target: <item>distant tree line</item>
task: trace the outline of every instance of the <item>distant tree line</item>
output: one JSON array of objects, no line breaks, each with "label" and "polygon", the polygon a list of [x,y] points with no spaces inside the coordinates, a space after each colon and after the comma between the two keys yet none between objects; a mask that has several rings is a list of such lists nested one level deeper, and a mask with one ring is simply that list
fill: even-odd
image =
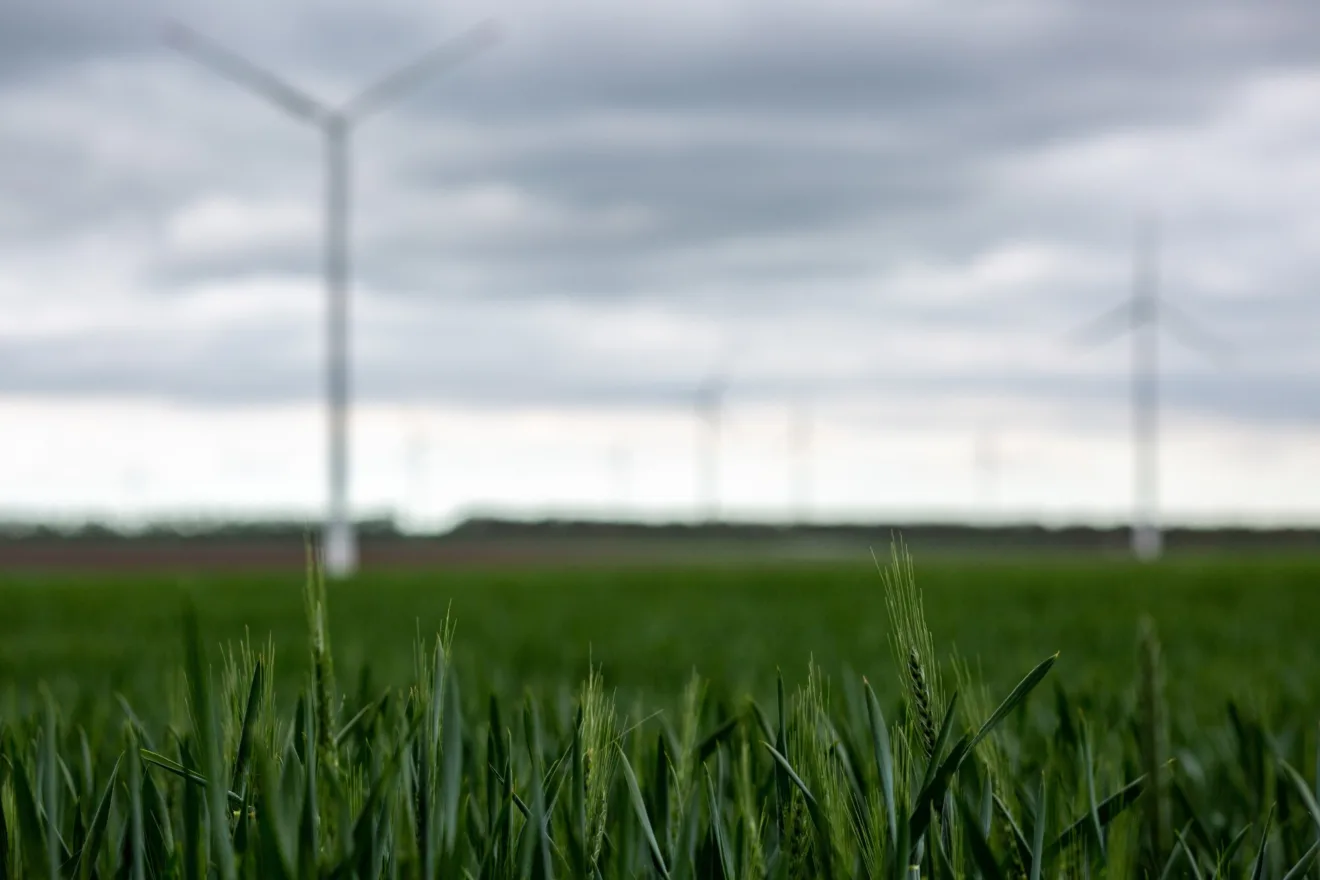
[{"label": "distant tree line", "polygon": [[[913,547],[1000,551],[1038,549],[1124,551],[1129,535],[1125,527],[1049,526],[1028,523],[996,525],[921,522],[812,524],[797,525],[747,522],[659,523],[557,519],[523,520],[475,516],[446,531],[422,534],[406,532],[388,517],[359,521],[359,533],[365,541],[440,542],[448,543],[597,541],[759,543],[803,542],[887,546],[892,536],[900,536]],[[156,523],[130,528],[104,523],[69,524],[0,523],[0,541],[13,542],[277,542],[302,541],[319,533],[318,523],[273,521],[185,521]],[[1171,548],[1217,550],[1253,549],[1308,552],[1320,551],[1320,528],[1185,527],[1166,530],[1166,541]]]}]

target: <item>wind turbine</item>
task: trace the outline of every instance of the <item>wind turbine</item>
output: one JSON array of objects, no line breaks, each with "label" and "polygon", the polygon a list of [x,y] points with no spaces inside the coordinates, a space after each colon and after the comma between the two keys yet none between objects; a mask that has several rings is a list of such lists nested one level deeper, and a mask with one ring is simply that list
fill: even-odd
[{"label": "wind turbine", "polygon": [[1158,295],[1158,261],[1159,233],[1157,221],[1149,216],[1138,225],[1132,297],[1083,328],[1076,336],[1081,341],[1096,345],[1127,332],[1131,335],[1131,385],[1134,507],[1131,529],[1131,550],[1139,560],[1155,560],[1163,553],[1163,538],[1159,518],[1159,355],[1160,329],[1165,329],[1185,345],[1216,361],[1226,355],[1226,346],[1199,328],[1183,311]]},{"label": "wind turbine", "polygon": [[813,437],[812,413],[809,402],[804,398],[793,407],[790,414],[789,437],[789,448],[792,464],[790,479],[790,488],[793,517],[797,524],[804,525],[809,521],[811,512],[812,488],[811,452]]},{"label": "wind turbine", "polygon": [[328,404],[328,506],[322,555],[325,572],[332,577],[349,576],[358,568],[357,542],[348,502],[349,454],[349,228],[350,136],[355,126],[396,100],[424,77],[458,64],[494,41],[498,33],[493,22],[486,21],[454,40],[438,46],[382,78],[345,103],[334,107],[316,100],[253,63],[178,23],[169,23],[165,35],[167,43],[213,71],[263,97],[298,120],[319,129],[325,144],[325,217],[324,272],[327,301],[327,358],[326,389]]},{"label": "wind turbine", "polygon": [[411,519],[414,529],[418,529],[425,515],[427,467],[429,435],[424,413],[418,408],[414,408],[408,415],[405,427],[406,433],[404,443],[404,491],[403,500],[405,521]]},{"label": "wind turbine", "polygon": [[1001,464],[997,440],[997,432],[993,426],[983,425],[976,434],[974,452],[974,468],[977,478],[977,500],[984,516],[988,517],[992,515],[997,499],[998,479]]},{"label": "wind turbine", "polygon": [[[632,456],[631,451],[624,441],[618,440],[608,448],[608,461],[614,511],[611,518],[621,521],[627,520],[630,514],[631,496]],[[611,505],[607,500],[606,509]]]},{"label": "wind turbine", "polygon": [[717,523],[721,516],[719,475],[723,414],[728,383],[726,371],[716,369],[697,388],[694,400],[699,434],[697,464],[697,496],[700,509],[704,510],[707,523]]}]

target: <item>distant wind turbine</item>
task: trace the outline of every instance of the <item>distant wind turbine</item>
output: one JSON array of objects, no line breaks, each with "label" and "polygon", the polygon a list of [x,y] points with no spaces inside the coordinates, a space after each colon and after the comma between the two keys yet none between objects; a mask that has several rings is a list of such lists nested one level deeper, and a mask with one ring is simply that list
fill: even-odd
[{"label": "distant wind turbine", "polygon": [[329,493],[322,559],[326,573],[334,578],[352,575],[358,564],[357,544],[348,501],[350,378],[349,355],[349,142],[353,127],[400,97],[423,78],[453,66],[492,43],[498,34],[493,22],[487,21],[456,39],[431,50],[372,85],[347,102],[336,107],[319,102],[264,69],[176,22],[167,26],[165,37],[168,44],[210,69],[265,98],[295,118],[316,127],[324,137],[326,170],[324,270],[327,299],[327,368]]},{"label": "distant wind turbine", "polygon": [[612,497],[615,508],[613,518],[627,521],[631,513],[632,454],[628,446],[621,439],[609,447],[608,458],[610,478],[612,485]]},{"label": "distant wind turbine", "polygon": [[1159,330],[1164,328],[1185,345],[1214,360],[1220,360],[1228,353],[1225,345],[1201,329],[1183,311],[1158,295],[1158,226],[1153,217],[1138,225],[1132,297],[1077,332],[1077,340],[1094,345],[1115,338],[1125,332],[1132,334],[1131,391],[1134,482],[1134,506],[1131,530],[1131,550],[1139,560],[1155,560],[1163,553],[1163,539],[1159,516],[1159,407]]},{"label": "distant wind turbine", "polygon": [[698,502],[707,522],[714,523],[721,519],[720,484],[721,445],[725,400],[728,385],[727,374],[719,369],[710,375],[697,389],[694,399],[699,434],[697,464],[697,494]]},{"label": "distant wind turbine", "polygon": [[791,459],[790,488],[793,517],[797,524],[805,524],[810,520],[812,499],[812,473],[811,463],[813,434],[812,411],[808,400],[802,399],[793,407],[790,414],[789,445]]},{"label": "distant wind turbine", "polygon": [[997,501],[999,474],[1001,464],[997,441],[997,433],[992,425],[983,425],[976,435],[974,455],[974,466],[977,476],[977,495],[983,516],[990,516],[993,512]]},{"label": "distant wind turbine", "polygon": [[429,434],[424,414],[415,408],[409,415],[405,442],[404,459],[404,470],[405,492],[404,496],[405,518],[413,520],[413,527],[417,529],[425,515],[425,509],[427,498],[427,463],[429,440]]}]

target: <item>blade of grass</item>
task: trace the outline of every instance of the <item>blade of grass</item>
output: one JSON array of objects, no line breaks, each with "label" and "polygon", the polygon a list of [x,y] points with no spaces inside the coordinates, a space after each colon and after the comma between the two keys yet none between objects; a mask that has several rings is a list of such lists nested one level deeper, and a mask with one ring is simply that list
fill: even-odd
[{"label": "blade of grass", "polygon": [[271,876],[275,880],[292,880],[294,873],[289,851],[287,828],[278,785],[279,776],[269,752],[263,747],[257,755],[257,769],[259,785],[257,789],[256,809],[261,847],[261,876]]},{"label": "blade of grass", "polygon": [[1191,830],[1190,838],[1198,842],[1206,852],[1214,851],[1216,847],[1206,826],[1178,776],[1170,774],[1167,780],[1175,803],[1189,819]]},{"label": "blade of grass", "polygon": [[979,829],[984,837],[988,839],[992,828],[994,804],[993,797],[993,782],[989,768],[982,765],[982,772],[983,777],[982,786],[982,795],[979,818]]},{"label": "blade of grass", "polygon": [[571,746],[571,766],[570,779],[571,795],[569,804],[570,814],[569,851],[572,858],[574,871],[580,876],[588,876],[589,870],[587,851],[587,820],[586,809],[587,787],[582,738],[583,734],[584,710],[580,703],[575,713]]},{"label": "blade of grass", "polygon": [[[205,842],[203,834],[203,806],[202,802],[205,785],[204,781],[199,784],[188,784],[183,786],[184,835],[184,845],[181,856],[184,861],[184,872],[185,880],[197,880],[204,875],[203,862],[205,855]],[[180,745],[180,755],[184,762],[193,762],[190,743],[186,741]],[[197,775],[190,769],[180,764],[179,774],[192,783],[191,777]],[[145,760],[151,760],[148,756],[144,755]]]},{"label": "blade of grass", "polygon": [[1023,678],[983,724],[971,740],[967,749],[969,753],[1006,717],[1019,705],[1023,702],[1045,676],[1056,661],[1059,655],[1057,653],[1039,664]]},{"label": "blade of grass", "polygon": [[708,800],[712,830],[716,846],[717,853],[724,878],[731,880],[736,877],[733,855],[726,838],[726,833],[722,814],[721,803],[716,791],[715,784],[708,766],[704,766]]},{"label": "blade of grass", "polygon": [[[1089,726],[1083,720],[1082,729],[1082,757],[1086,787],[1087,803],[1091,829],[1102,865],[1107,863],[1107,849],[1103,826],[1100,820],[1095,781],[1091,739]],[[1059,692],[1061,699],[1063,693],[1060,688]]]},{"label": "blade of grass", "polygon": [[127,727],[128,753],[129,822],[129,832],[132,880],[146,880],[146,854],[143,804],[141,795],[142,789],[142,767],[134,730],[130,723]]},{"label": "blade of grass", "polygon": [[1174,876],[1172,872],[1180,860],[1184,858],[1186,854],[1185,850],[1181,847],[1175,847],[1170,854],[1160,875],[1160,880],[1169,880]]},{"label": "blade of grass", "polygon": [[388,691],[375,701],[365,705],[354,714],[339,730],[333,738],[333,743],[337,748],[354,733],[358,727],[376,716],[382,709],[390,697]]},{"label": "blade of grass", "polygon": [[302,809],[298,826],[296,863],[300,877],[314,877],[318,875],[318,868],[320,841],[318,788],[317,781],[319,757],[317,725],[319,721],[315,707],[315,700],[303,701],[304,721],[304,753],[306,757],[302,775],[303,789]]},{"label": "blade of grass", "polygon": [[85,839],[79,851],[75,862],[71,867],[73,874],[83,880],[91,876],[92,868],[103,843],[112,804],[122,756],[113,767],[108,781],[94,813]]},{"label": "blade of grass", "polygon": [[630,761],[620,745],[616,743],[615,747],[619,751],[618,760],[624,774],[633,807],[641,825],[645,839],[649,846],[656,868],[664,878],[668,879],[670,875],[648,814],[644,799]]},{"label": "blade of grass", "polygon": [[1252,826],[1248,824],[1238,831],[1223,849],[1219,856],[1218,861],[1220,865],[1229,865],[1245,840]]},{"label": "blade of grass", "polygon": [[1142,775],[1088,811],[1087,815],[1079,819],[1070,826],[1047,847],[1047,854],[1054,855],[1085,837],[1089,830],[1094,834],[1103,834],[1103,830],[1119,815],[1134,803],[1144,793],[1147,776]]},{"label": "blade of grass", "polygon": [[1259,850],[1253,864],[1251,880],[1261,880],[1264,874],[1269,835],[1272,827],[1275,806],[1271,805],[1263,828]]},{"label": "blade of grass", "polygon": [[1003,872],[994,856],[993,851],[982,829],[977,815],[961,795],[955,795],[955,801],[963,819],[963,830],[966,842],[971,852],[972,857],[983,880],[1004,880]]},{"label": "blade of grass", "polygon": [[443,746],[440,788],[440,812],[443,852],[447,858],[453,853],[457,837],[459,804],[462,781],[462,755],[463,743],[461,703],[458,680],[451,668],[447,673],[444,687],[446,703],[443,725]]},{"label": "blade of grass", "polygon": [[704,763],[737,728],[739,719],[736,715],[727,719],[701,741],[697,749],[697,764]]},{"label": "blade of grass", "polygon": [[14,763],[10,776],[17,817],[20,850],[33,866],[48,862],[49,858],[47,851],[48,843],[28,776],[21,764]]},{"label": "blade of grass", "polygon": [[[1279,765],[1294,784],[1313,821],[1320,831],[1320,806],[1302,775],[1290,764],[1285,760],[1280,760]],[[1316,770],[1320,774],[1320,767]]]},{"label": "blade of grass", "polygon": [[993,800],[996,807],[1005,821],[1011,840],[1014,845],[1020,864],[1025,867],[1030,864],[1031,856],[1031,848],[1010,809],[998,795],[993,795]]},{"label": "blade of grass", "polygon": [[[204,790],[209,786],[206,777],[161,754],[139,747],[138,752],[141,759],[147,763],[161,768]],[[234,791],[228,791],[226,795],[229,801],[235,806],[243,804],[243,797]]]},{"label": "blade of grass", "polygon": [[528,733],[528,748],[532,758],[533,770],[530,782],[532,798],[532,811],[526,831],[530,836],[533,854],[532,869],[533,880],[553,880],[553,863],[551,859],[551,841],[549,835],[549,819],[546,807],[541,761],[543,752],[539,715],[535,702],[529,698],[526,705],[525,726]]},{"label": "blade of grass", "polygon": [[1320,855],[1320,841],[1312,845],[1295,865],[1284,875],[1283,880],[1301,880],[1316,861],[1317,855]]},{"label": "blade of grass", "polygon": [[753,717],[761,731],[762,738],[768,741],[772,741],[776,739],[775,728],[765,710],[753,699],[748,699],[747,703],[749,711]]},{"label": "blade of grass", "polygon": [[932,808],[943,801],[953,776],[968,753],[970,739],[965,735],[954,745],[946,759],[941,763],[929,784],[920,791],[914,802],[909,822],[910,828],[910,839],[915,842],[921,840],[929,824]]},{"label": "blade of grass", "polygon": [[833,877],[833,846],[827,819],[817,800],[801,778],[792,767],[787,758],[767,743],[763,743],[776,762],[783,770],[790,781],[804,797],[817,837],[817,852],[820,857],[820,869],[822,877],[829,878]]},{"label": "blade of grass", "polygon": [[654,771],[650,812],[654,819],[655,834],[667,856],[666,863],[672,862],[673,856],[669,820],[671,814],[670,789],[670,771],[671,763],[668,756],[668,736],[661,730],[657,735],[656,756]]},{"label": "blade of grass", "polygon": [[147,845],[149,860],[148,864],[157,866],[155,874],[159,875],[163,870],[162,866],[168,864],[175,851],[175,844],[169,806],[150,773],[143,773],[144,803],[149,806],[148,834]]},{"label": "blade of grass", "polygon": [[219,726],[211,693],[208,670],[203,666],[201,641],[195,607],[189,601],[184,615],[185,647],[191,702],[197,725],[197,740],[206,777],[213,782],[205,787],[207,809],[210,821],[211,859],[217,867],[221,880],[235,880],[236,874],[231,842],[225,790],[219,781],[224,778],[221,766]]},{"label": "blade of grass", "polygon": [[932,841],[931,848],[931,854],[932,880],[938,880],[938,878],[948,878],[948,880],[958,880],[944,843],[945,834],[941,829],[940,825],[934,825],[935,832],[928,839]]},{"label": "blade of grass", "polygon": [[[10,870],[10,831],[4,803],[4,798],[0,796],[0,874],[7,877]],[[8,764],[6,758],[0,756],[0,790],[4,787],[6,781]]]},{"label": "blade of grass", "polygon": [[899,817],[895,796],[893,757],[887,725],[874,691],[867,680],[863,679],[865,691],[870,732],[881,785],[881,791],[889,833],[889,843],[891,847],[897,846]]},{"label": "blade of grass", "polygon": [[1199,867],[1197,860],[1182,831],[1174,832],[1178,843],[1185,855],[1185,860],[1189,867],[1193,876],[1193,880],[1204,880],[1204,876]]},{"label": "blade of grass", "polygon": [[505,731],[505,747],[502,751],[504,772],[502,783],[503,795],[501,799],[504,806],[502,810],[502,820],[499,824],[500,830],[500,843],[502,847],[503,858],[507,860],[507,864],[512,865],[515,853],[513,822],[513,803],[516,796],[512,789],[513,777],[512,757],[513,753],[512,731]]},{"label": "blade of grass", "polygon": [[[773,770],[777,808],[775,815],[779,837],[783,837],[784,831],[783,822],[788,813],[790,801],[789,781],[782,767],[775,763]],[[777,724],[773,747],[782,754],[788,750],[787,742],[786,721],[787,705],[782,670],[777,670],[776,690],[777,702]]]},{"label": "blade of grass", "polygon": [[242,792],[245,784],[245,778],[251,752],[253,729],[259,709],[259,702],[263,673],[262,661],[258,659],[255,664],[242,719],[240,736],[235,756],[230,786],[231,791]]},{"label": "blade of grass", "polygon": [[43,755],[40,764],[42,802],[40,806],[45,817],[44,826],[46,838],[46,851],[48,876],[53,880],[60,880],[60,851],[58,839],[59,815],[57,767],[58,753],[56,745],[56,717],[53,698],[43,683],[41,687],[46,722],[43,727]]},{"label": "blade of grass", "polygon": [[959,692],[955,690],[951,695],[937,735],[935,739],[930,759],[927,764],[922,782],[921,789],[929,788],[940,766],[940,760],[951,732],[959,696]]},{"label": "blade of grass", "polygon": [[1036,811],[1033,834],[1029,880],[1040,880],[1042,873],[1045,853],[1044,848],[1045,830],[1048,820],[1048,791],[1046,777],[1042,774],[1039,785],[1036,803]]}]

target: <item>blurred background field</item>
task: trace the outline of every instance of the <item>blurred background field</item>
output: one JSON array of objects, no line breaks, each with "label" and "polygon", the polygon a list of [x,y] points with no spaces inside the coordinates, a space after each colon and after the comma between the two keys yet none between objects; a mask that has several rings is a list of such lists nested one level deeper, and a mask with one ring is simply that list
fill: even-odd
[{"label": "blurred background field", "polygon": [[[869,554],[843,561],[726,560],[692,564],[474,564],[443,570],[374,571],[330,586],[332,641],[343,686],[354,690],[365,668],[376,686],[398,683],[413,671],[415,634],[437,632],[448,613],[456,625],[455,651],[465,676],[503,693],[575,687],[594,662],[628,705],[635,696],[651,707],[670,707],[694,669],[730,697],[771,694],[777,667],[789,681],[801,679],[812,659],[834,678],[848,670],[868,675],[881,692],[896,686],[881,579]],[[1055,674],[1074,696],[1103,703],[1128,700],[1136,672],[1137,626],[1143,614],[1155,620],[1164,647],[1170,701],[1183,716],[1220,716],[1229,698],[1271,715],[1286,710],[1295,717],[1320,709],[1320,649],[1312,630],[1320,612],[1320,558],[1302,555],[1179,555],[1153,565],[1080,554],[1000,556],[917,553],[916,570],[939,655],[954,649],[980,667],[995,691],[1005,689],[1042,656],[1061,651]],[[272,637],[277,647],[276,677],[284,689],[302,684],[307,655],[300,571],[191,575],[144,571],[100,574],[37,572],[0,575],[0,692],[24,702],[42,680],[60,690],[99,694],[118,688],[147,711],[158,706],[183,654],[177,621],[186,595],[197,601],[204,640],[211,649],[249,634],[254,643]]]}]

